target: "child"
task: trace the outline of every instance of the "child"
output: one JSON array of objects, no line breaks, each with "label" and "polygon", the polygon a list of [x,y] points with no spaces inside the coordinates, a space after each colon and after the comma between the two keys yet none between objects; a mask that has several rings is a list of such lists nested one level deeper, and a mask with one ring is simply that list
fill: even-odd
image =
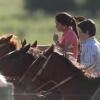
[{"label": "child", "polygon": [[56,44],[60,46],[62,48],[67,52],[71,52],[73,54],[72,57],[74,57],[76,60],[77,62],[78,52],[78,44],[79,46],[78,37],[78,33],[76,27],[76,23],[74,17],[73,17],[69,14],[66,12],[60,12],[56,14],[55,18],[57,31],[60,32],[62,32],[63,33],[61,37],[57,42],[57,40],[58,36],[57,38],[57,33],[56,35],[55,33],[53,38],[55,42],[56,40]]},{"label": "child", "polygon": [[[89,66],[91,70],[90,76],[93,77],[100,77],[100,44],[97,40],[95,36],[96,34],[96,27],[94,21],[90,19],[87,19],[83,21],[78,24],[79,30],[79,36],[81,43],[81,49],[80,60],[80,64],[84,65],[83,68],[89,69],[88,68]],[[81,67],[83,66],[79,66]]]}]

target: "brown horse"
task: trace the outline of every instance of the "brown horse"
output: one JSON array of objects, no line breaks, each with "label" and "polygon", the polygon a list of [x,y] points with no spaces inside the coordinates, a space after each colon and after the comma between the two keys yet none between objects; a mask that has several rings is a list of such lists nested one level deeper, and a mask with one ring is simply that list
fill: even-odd
[{"label": "brown horse", "polygon": [[[10,52],[10,53],[6,55],[1,58],[0,59],[0,69],[3,74],[4,75],[8,77],[8,81],[10,81],[14,83],[15,85],[15,90],[16,94],[20,94],[18,93],[24,94],[22,93],[26,90],[18,91],[21,90],[19,86],[18,88],[15,83],[16,83],[16,81],[19,81],[19,78],[26,72],[28,67],[30,67],[30,66],[34,60],[40,58],[38,53],[38,57],[37,55],[37,51],[41,52],[36,48],[33,47],[36,47],[36,43],[35,41],[34,46],[33,44],[31,48],[30,45],[26,45],[26,43],[23,43],[22,48],[18,49],[20,50],[16,50],[12,52]],[[53,46],[52,46],[49,48],[40,55],[42,56],[44,54],[45,56],[43,56],[43,58],[44,58],[48,56],[52,53],[53,49]],[[25,97],[22,95],[22,96],[18,96],[18,95],[14,98],[17,100],[20,98],[22,98],[23,100],[23,97],[25,98],[24,99],[26,98],[28,97],[28,100],[30,100],[34,100],[30,98],[30,99],[29,98],[31,96],[27,96]],[[18,78],[18,80],[16,79]]]},{"label": "brown horse", "polygon": [[1,36],[0,37],[0,57],[1,57],[10,52],[14,50],[19,49],[21,45],[17,39],[15,35],[11,34],[6,34]]},{"label": "brown horse", "polygon": [[[15,76],[19,76],[20,78],[21,74],[22,76],[25,70],[26,72],[26,70],[31,63],[36,59],[35,54],[36,53],[41,51],[37,51],[36,47],[37,45],[37,41],[36,41],[32,44],[32,48],[30,45],[31,44],[26,44],[26,42],[24,41],[20,44],[22,45],[20,49],[17,49],[7,54],[0,58],[0,67],[1,71],[3,74],[4,75],[10,77]],[[34,52],[29,49],[35,49],[35,51]]]},{"label": "brown horse", "polygon": [[23,45],[22,48],[19,49],[11,52],[5,55],[1,58],[0,59],[0,70],[5,77],[6,75],[7,80],[14,83],[15,89],[15,100],[24,100],[22,99],[26,100],[30,99],[29,100],[33,100],[33,96],[32,99],[31,99],[29,94],[28,96],[24,94],[24,90],[23,92],[19,87],[17,87],[15,83],[16,83],[23,74],[32,63],[36,58],[35,55],[34,57],[30,51],[29,53],[30,45]]},{"label": "brown horse", "polygon": [[0,69],[3,75],[11,77],[13,76],[17,76],[21,77],[28,67],[36,58],[34,58],[34,56],[30,53],[26,52],[29,50],[30,46],[31,45],[27,45],[25,46],[22,48],[21,48],[18,50],[13,51],[5,55],[1,58],[0,59]]},{"label": "brown horse", "polygon": [[[40,70],[36,73],[40,73],[35,75],[32,80],[34,80],[33,83],[34,84],[38,87],[37,88],[41,87],[44,84],[49,81],[52,81],[56,83],[57,84],[61,84],[58,88],[58,89],[65,98],[67,100],[89,100],[91,96],[92,96],[94,92],[98,87],[100,84],[100,79],[96,78],[98,79],[91,79],[87,78],[81,70],[75,67],[75,65],[68,59],[63,56],[58,54],[59,53],[52,53],[48,60],[47,59],[43,67],[42,66],[38,66],[42,68],[41,72]],[[66,79],[68,81],[62,84],[60,83]],[[28,75],[26,78],[30,78]],[[48,91],[50,92],[54,91],[52,90],[53,91]],[[37,75],[37,77],[35,76]],[[34,71],[33,72],[34,74]]]},{"label": "brown horse", "polygon": [[[30,93],[30,90],[33,90],[34,86],[32,85],[32,88],[30,84],[28,88],[26,87],[31,80],[30,80],[32,77],[35,76],[35,74],[37,73],[38,70],[41,68],[40,66],[42,66],[48,57],[51,54],[53,53],[54,47],[53,45],[51,46],[43,52],[43,55],[40,56],[31,64],[31,66],[30,65],[26,72],[24,72],[23,76],[20,78],[19,82],[21,84],[20,86],[17,84],[17,86],[25,92],[26,94],[32,94],[34,92],[33,91]],[[61,95],[60,96],[58,91],[55,91],[56,92],[46,97],[45,100],[55,100],[56,98],[57,100],[61,100]],[[28,98],[28,100],[32,100]],[[36,97],[33,95],[33,97]],[[29,76],[28,78],[27,76]],[[22,88],[23,86],[24,88]],[[29,88],[30,86],[31,88]],[[29,92],[28,92],[29,89]],[[33,70],[35,70],[33,71]],[[33,65],[34,65],[34,66]],[[26,85],[26,86],[25,86]],[[25,86],[25,87],[24,86]],[[39,98],[38,99],[39,99]]]},{"label": "brown horse", "polygon": [[[23,75],[21,79],[20,77],[20,81],[22,81],[19,83],[23,82],[21,83],[25,83],[21,85],[24,85],[19,87],[22,89],[22,86],[23,88],[24,86],[23,91],[27,94],[34,94],[32,95],[32,99],[34,97],[34,99],[33,99],[32,100],[37,99],[35,100],[41,100],[41,99],[36,97],[33,92],[33,91],[31,93],[26,90],[28,89],[30,92],[31,88],[33,90],[33,87],[36,87],[32,85],[32,88],[30,84],[29,88],[25,89],[27,88],[25,86],[24,88],[25,84],[26,84],[27,86],[30,81],[31,77],[33,77],[37,72],[40,68],[39,66],[42,66],[50,54],[52,54],[54,50],[54,46],[52,44],[51,46],[46,49],[46,50],[42,52],[42,55],[39,55],[39,56],[31,65]],[[46,97],[45,100],[61,100],[62,97],[60,93],[58,92],[60,91],[56,91],[55,89],[55,91]],[[29,95],[28,100],[31,100],[31,95],[30,97]],[[38,52],[38,48],[37,48],[31,51],[37,50]],[[28,78],[27,79],[28,73],[30,77]],[[55,85],[51,83],[50,86],[53,85]],[[49,87],[47,86],[46,86],[47,88]],[[26,98],[25,98],[26,100],[28,99]],[[32,69],[32,73],[31,71]],[[34,69],[34,73],[33,71]]]}]

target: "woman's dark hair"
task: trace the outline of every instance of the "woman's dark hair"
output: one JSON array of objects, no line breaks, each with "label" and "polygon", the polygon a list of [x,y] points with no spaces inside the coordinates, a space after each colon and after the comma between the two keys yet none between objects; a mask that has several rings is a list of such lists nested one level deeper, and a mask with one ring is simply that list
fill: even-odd
[{"label": "woman's dark hair", "polygon": [[76,26],[76,22],[74,18],[75,17],[73,17],[69,14],[66,12],[61,12],[57,13],[55,17],[56,21],[57,21],[63,25],[72,26],[72,27],[75,32],[77,36],[78,37],[79,37],[78,34]]},{"label": "woman's dark hair", "polygon": [[82,30],[84,34],[87,33],[88,30],[88,34],[91,36],[94,36],[96,33],[96,29],[95,22],[94,21],[90,19],[87,19],[83,21],[78,24],[78,27]]}]

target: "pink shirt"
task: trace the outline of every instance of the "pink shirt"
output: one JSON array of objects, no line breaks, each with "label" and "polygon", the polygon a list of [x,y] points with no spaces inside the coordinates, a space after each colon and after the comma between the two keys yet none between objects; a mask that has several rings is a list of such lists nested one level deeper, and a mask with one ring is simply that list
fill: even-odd
[{"label": "pink shirt", "polygon": [[78,55],[78,39],[76,35],[76,34],[71,27],[67,27],[69,28],[65,31],[60,40],[60,43],[63,49],[64,49],[68,52],[70,52],[74,54],[72,56],[77,59]]}]

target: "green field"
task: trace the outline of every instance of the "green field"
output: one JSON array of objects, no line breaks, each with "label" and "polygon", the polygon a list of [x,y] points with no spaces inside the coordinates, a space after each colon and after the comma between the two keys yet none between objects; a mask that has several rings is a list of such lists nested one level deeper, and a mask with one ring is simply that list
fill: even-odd
[{"label": "green field", "polygon": [[[45,13],[42,11],[40,11],[34,12],[33,16],[30,17],[23,8],[23,0],[0,0],[0,33],[1,35],[7,33],[11,32],[12,33],[16,33],[14,34],[18,35],[19,39],[25,39],[28,41],[26,42],[32,43],[36,40],[38,40],[38,44],[51,44],[52,42],[52,34],[55,30],[56,32],[55,24],[54,15],[50,15]],[[99,25],[100,27],[100,19],[93,19],[96,21],[97,31],[98,35],[97,33],[97,37],[100,41],[99,35],[100,31]]]}]

